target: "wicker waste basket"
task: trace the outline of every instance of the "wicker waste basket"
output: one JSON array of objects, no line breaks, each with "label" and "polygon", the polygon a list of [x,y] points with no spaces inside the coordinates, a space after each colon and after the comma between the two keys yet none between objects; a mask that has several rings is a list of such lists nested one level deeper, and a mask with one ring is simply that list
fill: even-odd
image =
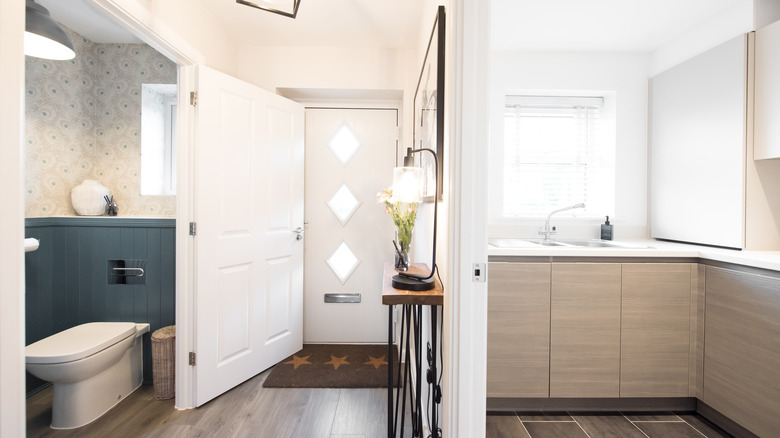
[{"label": "wicker waste basket", "polygon": [[166,400],[175,397],[175,325],[159,328],[151,335],[153,383],[155,392],[155,398],[158,400]]}]

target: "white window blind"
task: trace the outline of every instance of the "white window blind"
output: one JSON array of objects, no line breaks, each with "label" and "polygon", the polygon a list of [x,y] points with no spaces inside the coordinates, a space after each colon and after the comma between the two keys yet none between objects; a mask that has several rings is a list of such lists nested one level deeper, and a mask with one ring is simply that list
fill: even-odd
[{"label": "white window blind", "polygon": [[593,181],[601,177],[599,166],[592,165],[597,156],[600,129],[599,122],[603,97],[521,96],[507,96],[505,115],[505,137],[503,171],[504,187],[502,216],[507,217],[540,217],[557,208],[582,202],[589,204],[589,189]]}]

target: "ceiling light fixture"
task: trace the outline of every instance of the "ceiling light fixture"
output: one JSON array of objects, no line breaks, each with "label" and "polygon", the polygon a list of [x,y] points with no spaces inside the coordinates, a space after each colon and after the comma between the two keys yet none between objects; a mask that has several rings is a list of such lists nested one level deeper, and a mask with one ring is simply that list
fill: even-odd
[{"label": "ceiling light fixture", "polygon": [[295,19],[298,11],[300,0],[257,0],[254,2],[246,0],[236,0],[237,3],[274,13]]},{"label": "ceiling light fixture", "polygon": [[71,40],[60,25],[52,19],[49,12],[46,8],[35,3],[32,1],[26,0],[26,26],[24,40],[24,51],[25,55],[46,59],[59,60],[68,60],[75,58],[75,53]]}]

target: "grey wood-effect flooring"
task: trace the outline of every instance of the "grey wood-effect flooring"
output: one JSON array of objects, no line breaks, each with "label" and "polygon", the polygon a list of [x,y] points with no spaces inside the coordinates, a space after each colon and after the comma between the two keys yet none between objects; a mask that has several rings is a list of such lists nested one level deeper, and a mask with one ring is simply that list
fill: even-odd
[{"label": "grey wood-effect flooring", "polygon": [[[27,400],[27,437],[40,437],[119,438],[123,437],[144,438],[206,437],[339,438],[345,436],[352,438],[387,436],[387,394],[385,388],[367,389],[299,389],[263,388],[262,384],[270,371],[266,371],[202,406],[192,410],[175,410],[173,400],[157,401],[152,386],[142,386],[110,411],[89,425],[74,430],[54,430],[50,428],[52,389],[48,388]],[[411,436],[411,428],[404,432],[404,436]]]},{"label": "grey wood-effect flooring", "polygon": [[486,432],[487,438],[619,438],[727,438],[731,436],[694,413],[595,413],[539,412],[532,413],[524,412],[489,412],[487,417]]}]

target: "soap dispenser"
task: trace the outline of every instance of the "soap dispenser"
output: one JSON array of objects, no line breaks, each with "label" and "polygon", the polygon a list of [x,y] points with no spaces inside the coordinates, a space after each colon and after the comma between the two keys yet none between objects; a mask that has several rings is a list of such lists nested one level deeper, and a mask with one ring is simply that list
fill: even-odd
[{"label": "soap dispenser", "polygon": [[601,225],[601,239],[604,240],[612,240],[613,238],[613,225],[611,225],[609,220],[609,216],[606,216],[606,220],[604,224]]}]

